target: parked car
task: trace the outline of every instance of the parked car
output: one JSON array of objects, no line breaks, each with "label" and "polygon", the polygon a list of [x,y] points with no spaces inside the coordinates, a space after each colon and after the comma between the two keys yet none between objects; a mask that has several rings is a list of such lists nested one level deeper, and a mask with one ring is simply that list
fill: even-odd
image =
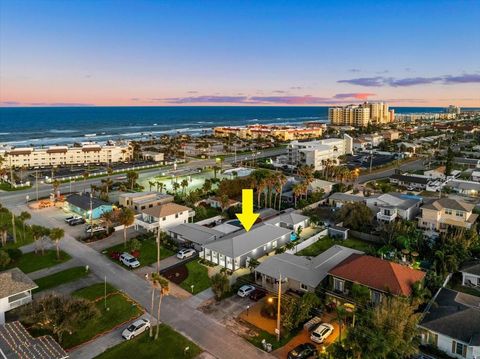
[{"label": "parked car", "polygon": [[266,296],[267,292],[266,291],[262,289],[257,288],[252,292],[250,293],[249,298],[255,301],[257,301]]},{"label": "parked car", "polygon": [[151,325],[149,320],[147,319],[141,319],[136,321],[126,328],[122,333],[122,337],[127,340],[129,340],[149,329]]},{"label": "parked car", "polygon": [[89,233],[94,233],[105,232],[107,231],[105,227],[87,227],[86,232]]},{"label": "parked car", "polygon": [[248,296],[256,289],[254,286],[250,285],[243,285],[242,288],[241,286],[237,292],[237,295],[243,298]]},{"label": "parked car", "polygon": [[319,343],[323,343],[325,339],[326,339],[333,333],[334,329],[333,325],[332,325],[328,323],[321,323],[316,329],[312,331],[310,338],[313,342]]},{"label": "parked car", "polygon": [[73,219],[68,222],[69,225],[71,226],[75,226],[77,225],[86,223],[85,219],[83,218],[76,218],[78,219]]},{"label": "parked car", "polygon": [[318,355],[318,351],[315,345],[314,345],[310,343],[304,343],[299,345],[290,351],[287,356],[288,359],[299,359],[312,358],[316,358]]},{"label": "parked car", "polygon": [[177,256],[178,259],[183,259],[188,258],[196,254],[196,250],[194,249],[189,248],[185,248],[180,250],[179,250],[176,256]]},{"label": "parked car", "polygon": [[69,216],[65,218],[65,222],[68,223],[73,220],[81,219],[83,217],[76,215],[72,215],[70,216]]},{"label": "parked car", "polygon": [[119,258],[120,262],[126,266],[131,269],[134,268],[136,268],[140,266],[140,263],[135,257],[128,253],[125,252],[121,254]]}]

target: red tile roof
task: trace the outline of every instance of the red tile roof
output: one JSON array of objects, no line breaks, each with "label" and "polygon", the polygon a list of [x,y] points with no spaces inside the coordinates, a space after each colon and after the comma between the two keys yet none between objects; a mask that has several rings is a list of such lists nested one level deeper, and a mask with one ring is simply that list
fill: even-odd
[{"label": "red tile roof", "polygon": [[409,296],[411,293],[411,287],[415,282],[422,281],[425,276],[425,272],[409,268],[409,267],[371,256],[359,254],[353,254],[346,259],[331,270],[329,273],[334,276],[338,277],[367,286],[371,288],[397,295]]}]

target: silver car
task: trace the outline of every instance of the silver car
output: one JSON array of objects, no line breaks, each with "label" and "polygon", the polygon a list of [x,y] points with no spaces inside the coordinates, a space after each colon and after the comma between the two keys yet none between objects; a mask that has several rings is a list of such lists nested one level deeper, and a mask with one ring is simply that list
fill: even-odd
[{"label": "silver car", "polygon": [[151,325],[149,320],[147,319],[139,319],[127,327],[122,333],[122,337],[127,340],[129,340],[139,335],[145,331],[150,328]]}]

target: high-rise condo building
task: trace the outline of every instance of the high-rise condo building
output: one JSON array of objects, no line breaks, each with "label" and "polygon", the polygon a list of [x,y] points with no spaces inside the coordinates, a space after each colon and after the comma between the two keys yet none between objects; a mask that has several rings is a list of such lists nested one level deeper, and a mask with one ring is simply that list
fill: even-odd
[{"label": "high-rise condo building", "polygon": [[372,103],[365,102],[364,104],[356,105],[340,106],[329,108],[329,121],[334,125],[344,126],[365,127],[370,123],[373,124],[383,124],[392,122],[394,118],[394,114],[393,110],[390,110],[388,104],[382,102]]}]

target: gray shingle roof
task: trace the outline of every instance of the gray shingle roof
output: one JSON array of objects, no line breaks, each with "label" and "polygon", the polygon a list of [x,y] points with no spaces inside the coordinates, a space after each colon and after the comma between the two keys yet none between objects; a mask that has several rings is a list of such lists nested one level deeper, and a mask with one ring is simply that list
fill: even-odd
[{"label": "gray shingle roof", "polygon": [[429,204],[423,206],[423,208],[437,210],[441,210],[446,208],[448,209],[457,210],[471,212],[475,206],[472,204],[463,201],[445,197],[437,200]]},{"label": "gray shingle roof", "polygon": [[38,287],[34,281],[32,280],[18,268],[13,268],[8,270],[7,270],[0,273],[0,298],[4,298],[26,291],[34,289]]},{"label": "gray shingle roof", "polygon": [[289,278],[300,282],[314,288],[318,286],[323,279],[327,276],[329,271],[352,254],[362,254],[363,252],[348,248],[338,245],[334,245],[324,252],[313,258],[284,253],[270,257],[255,268],[256,272],[261,273],[278,280],[281,274],[283,278]]},{"label": "gray shingle roof", "polygon": [[[423,327],[473,346],[480,346],[480,298],[463,293],[460,293],[446,288],[442,288],[435,301],[437,305],[432,305],[420,324]],[[476,307],[464,304],[466,303],[476,303]]]},{"label": "gray shingle roof", "polygon": [[346,201],[357,202],[365,202],[366,198],[361,196],[343,193],[341,192],[336,192],[329,196],[329,200],[343,201],[348,202]]},{"label": "gray shingle roof", "polygon": [[231,258],[235,258],[248,253],[257,248],[261,247],[266,244],[282,237],[282,236],[290,234],[292,230],[270,224],[262,223],[254,226],[251,230],[247,232],[243,230],[238,232],[231,233],[220,239],[205,245],[205,249],[209,249],[220,253]]},{"label": "gray shingle roof", "polygon": [[395,175],[391,175],[390,178],[395,179],[402,182],[409,183],[416,183],[426,185],[430,180],[431,179],[427,178],[416,176],[403,175],[399,174],[393,174]]},{"label": "gray shingle roof", "polygon": [[472,262],[463,266],[460,271],[463,272],[471,274],[480,276],[480,262]]},{"label": "gray shingle roof", "polygon": [[282,222],[291,225],[296,225],[305,221],[309,219],[310,218],[294,211],[289,211],[284,213],[283,213],[273,218],[266,220],[265,223],[276,224],[278,224]]},{"label": "gray shingle roof", "polygon": [[175,233],[188,240],[189,241],[202,245],[206,244],[223,236],[224,233],[198,224],[192,223],[184,223],[169,229],[170,232]]},{"label": "gray shingle roof", "polygon": [[[90,210],[90,195],[88,194],[73,194],[69,196],[68,197],[66,201],[71,204],[77,207],[86,211]],[[93,197],[92,198],[92,208],[95,209],[104,205],[109,206],[110,204],[97,198]]]},{"label": "gray shingle roof", "polygon": [[17,321],[0,325],[0,354],[2,353],[8,359],[61,359],[68,358],[68,354],[61,347],[51,336],[43,336],[35,338],[30,335],[20,322]]}]

